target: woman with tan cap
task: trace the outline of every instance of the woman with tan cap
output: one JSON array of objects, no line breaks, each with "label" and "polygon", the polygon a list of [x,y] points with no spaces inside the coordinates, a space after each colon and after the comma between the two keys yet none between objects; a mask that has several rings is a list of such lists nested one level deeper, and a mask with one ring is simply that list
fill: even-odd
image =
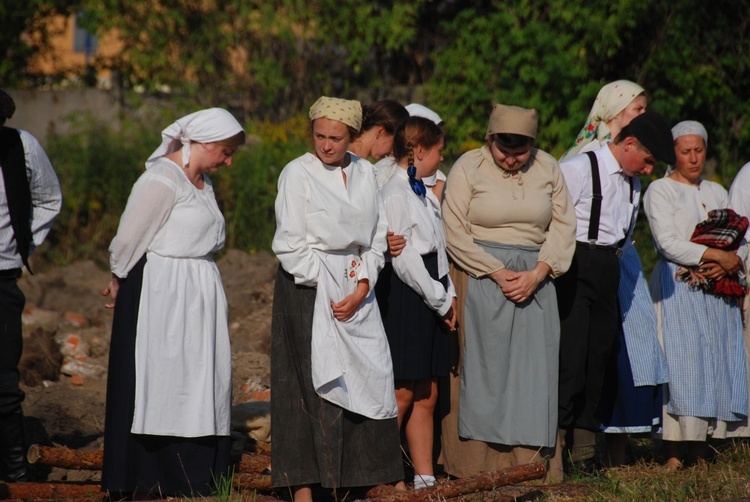
[{"label": "woman with tan cap", "polygon": [[557,398],[559,319],[553,279],[568,270],[575,246],[575,215],[557,160],[534,146],[537,128],[537,111],[513,106],[495,105],[489,121],[486,146],[466,153],[455,163],[448,176],[443,210],[448,252],[453,261],[452,275],[459,301],[459,353],[452,373],[450,414],[443,420],[443,459],[446,472],[461,477],[488,470],[540,461],[553,454],[557,435]]},{"label": "woman with tan cap", "polygon": [[289,162],[280,175],[275,207],[277,227],[272,246],[280,262],[274,293],[271,348],[272,423],[272,486],[292,488],[295,501],[312,499],[311,485],[318,484],[325,488],[356,487],[403,481],[391,358],[373,287],[384,264],[387,224],[371,164],[346,150],[361,127],[362,113],[359,101],[322,97],[309,109],[315,150]]}]

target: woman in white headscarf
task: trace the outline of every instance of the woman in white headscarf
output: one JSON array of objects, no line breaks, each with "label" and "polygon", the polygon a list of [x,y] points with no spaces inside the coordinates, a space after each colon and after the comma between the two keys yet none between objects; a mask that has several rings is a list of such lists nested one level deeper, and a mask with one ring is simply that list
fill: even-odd
[{"label": "woman in white headscarf", "polygon": [[[717,183],[702,179],[701,175],[705,164],[707,141],[706,129],[697,121],[682,121],[672,128],[675,144],[676,162],[673,170],[664,177],[651,183],[644,197],[644,207],[660,259],[654,268],[651,278],[651,290],[659,319],[659,334],[663,344],[669,369],[669,382],[664,394],[663,430],[662,435],[669,469],[676,469],[682,465],[683,458],[691,464],[705,456],[708,436],[717,439],[747,434],[748,390],[745,349],[742,330],[740,299],[743,291],[738,276],[746,251],[745,245],[734,251],[696,243],[692,238],[698,224],[708,219],[711,211],[729,208],[728,192]],[[722,279],[736,284],[737,294],[704,289],[700,286],[715,283]],[[737,243],[744,234],[736,229]],[[687,451],[687,457],[682,456],[683,445]]]},{"label": "woman in white headscarf", "polygon": [[277,228],[271,245],[280,263],[275,283],[271,343],[272,421],[272,486],[291,489],[295,502],[312,500],[311,484],[326,488],[357,487],[402,481],[403,477],[391,356],[373,288],[385,261],[387,223],[372,164],[348,151],[362,125],[362,112],[360,102],[323,96],[313,104],[309,113],[315,150],[287,163],[280,175],[275,205]]},{"label": "woman in white headscarf", "polygon": [[226,109],[212,108],[193,113],[176,121],[162,132],[162,143],[146,162],[146,172],[136,181],[110,248],[112,279],[103,294],[111,298],[106,307],[114,309],[108,380],[102,489],[116,499],[146,496],[210,496],[220,478],[228,473],[230,442],[231,364],[226,300],[219,271],[211,256],[224,246],[225,224],[215,198],[209,174],[231,164],[234,153],[245,142],[245,133],[235,118]]}]

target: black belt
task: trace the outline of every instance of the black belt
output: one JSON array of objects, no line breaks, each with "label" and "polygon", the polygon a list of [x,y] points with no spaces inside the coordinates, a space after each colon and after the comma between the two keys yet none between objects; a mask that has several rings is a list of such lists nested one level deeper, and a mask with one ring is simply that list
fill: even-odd
[{"label": "black belt", "polygon": [[10,279],[17,279],[21,277],[22,273],[22,268],[13,268],[15,269],[0,270],[0,280],[5,279],[5,280]]},{"label": "black belt", "polygon": [[621,247],[614,245],[601,245],[593,243],[584,242],[576,241],[576,246],[582,248],[592,250],[597,250],[609,252],[613,253],[619,257],[622,253]]}]

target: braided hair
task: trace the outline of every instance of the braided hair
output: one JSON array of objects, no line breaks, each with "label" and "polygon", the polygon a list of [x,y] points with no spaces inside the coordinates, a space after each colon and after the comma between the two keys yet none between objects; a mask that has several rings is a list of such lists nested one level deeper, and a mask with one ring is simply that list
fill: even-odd
[{"label": "braided hair", "polygon": [[443,137],[443,130],[432,121],[422,117],[414,116],[409,118],[397,128],[394,137],[393,150],[394,156],[397,160],[408,159],[408,165],[413,165],[414,161],[414,149],[420,145],[426,149],[429,149],[438,144]]}]

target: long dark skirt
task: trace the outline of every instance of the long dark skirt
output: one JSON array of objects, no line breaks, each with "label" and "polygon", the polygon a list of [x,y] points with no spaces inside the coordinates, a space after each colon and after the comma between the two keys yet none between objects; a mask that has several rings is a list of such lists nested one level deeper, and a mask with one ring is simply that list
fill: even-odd
[{"label": "long dark skirt", "polygon": [[110,351],[105,422],[104,451],[104,462],[102,474],[102,491],[109,491],[114,498],[128,498],[137,493],[150,493],[165,496],[206,496],[214,492],[215,482],[228,473],[231,441],[229,437],[213,436],[194,438],[132,434],[131,430],[134,411],[135,389],[135,349],[136,331],[144,265],[146,261],[145,255],[121,283],[114,312]]},{"label": "long dark skirt", "polygon": [[272,400],[272,484],[275,488],[311,484],[319,484],[326,488],[369,486],[403,480],[404,471],[401,459],[400,442],[397,419],[374,420],[346,410],[323,399],[315,393],[312,382],[311,356],[312,324],[316,289],[295,285],[293,277],[279,267],[275,282],[271,345],[271,386],[274,396]]},{"label": "long dark skirt", "polygon": [[[376,288],[378,304],[388,339],[394,370],[394,379],[399,380],[420,380],[448,376],[448,343],[447,332],[443,330],[443,323],[435,311],[430,309],[419,294],[398,278],[391,264],[387,263],[379,276]],[[436,253],[431,253],[422,257],[425,266],[433,279],[438,280],[447,288],[448,276],[438,278],[438,262]]]}]

